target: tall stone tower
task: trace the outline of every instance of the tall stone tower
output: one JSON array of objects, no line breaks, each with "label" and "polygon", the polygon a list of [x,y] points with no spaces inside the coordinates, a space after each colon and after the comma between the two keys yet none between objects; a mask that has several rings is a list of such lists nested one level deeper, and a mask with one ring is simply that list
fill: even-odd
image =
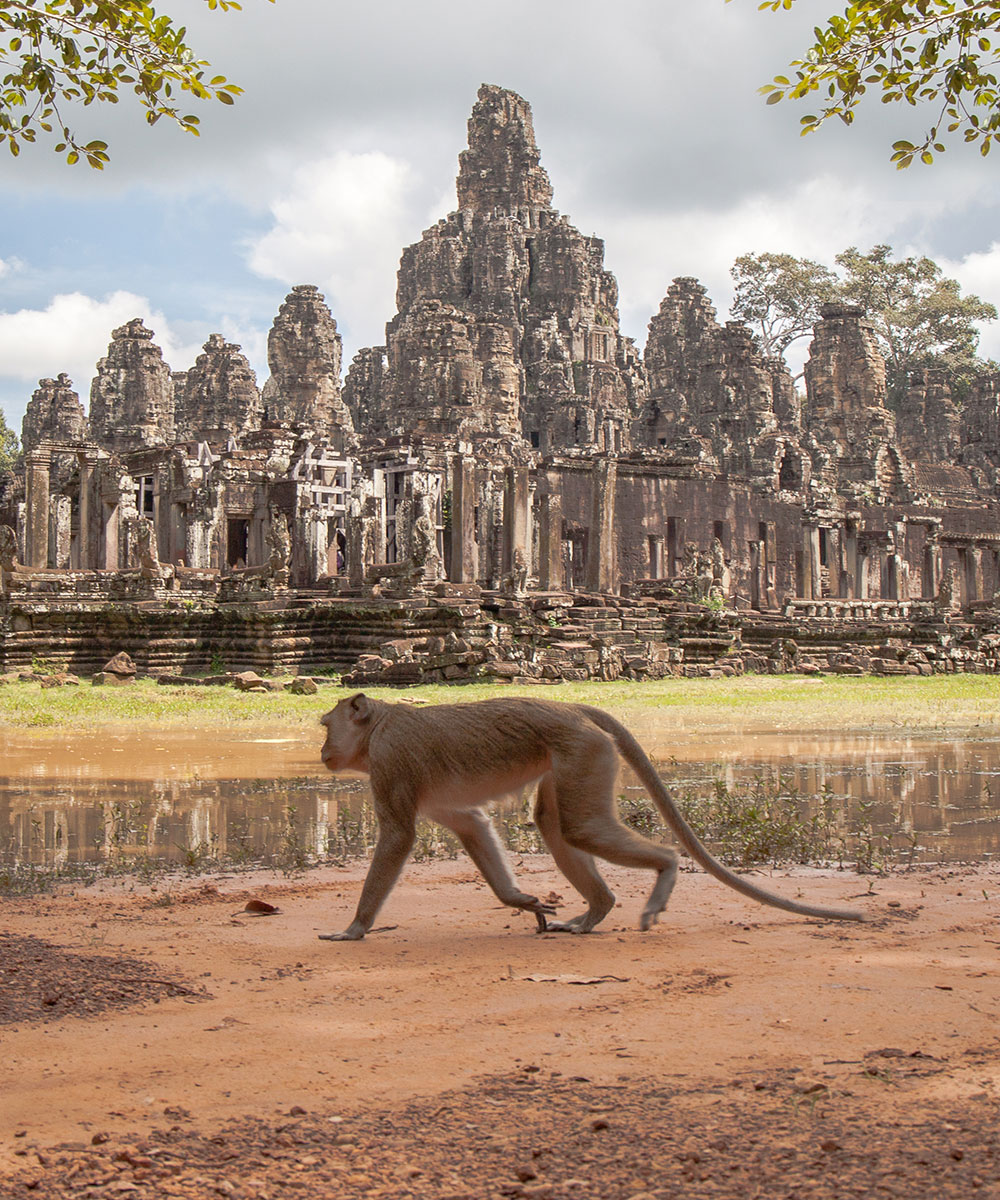
[{"label": "tall stone tower", "polygon": [[804,372],[807,394],[808,430],[818,447],[836,464],[836,486],[846,495],[862,497],[873,493],[885,501],[906,499],[905,467],[896,442],[896,418],[887,405],[885,362],[879,351],[875,334],[861,307],[829,303],[821,309],[821,319],[815,327]]},{"label": "tall stone tower", "polygon": [[221,334],[211,334],[194,365],[178,384],[176,419],[177,436],[182,439],[204,440],[217,443],[259,427],[263,408],[254,373],[238,345],[226,342]]},{"label": "tall stone tower", "polygon": [[269,333],[267,353],[271,375],[263,387],[262,400],[268,419],[307,427],[323,436],[335,431],[351,433],[353,429],[350,414],[341,396],[340,384],[342,345],[336,322],[318,289],[311,285],[298,285],[285,299]]},{"label": "tall stone tower", "polygon": [[172,441],[174,430],[174,390],[170,370],[153,338],[152,333],[138,317],[113,331],[107,355],[98,362],[96,375],[91,385],[90,408],[91,435],[95,441],[119,451],[166,445]]},{"label": "tall stone tower", "polygon": [[30,453],[43,441],[74,443],[86,441],[88,434],[88,422],[81,403],[69,377],[64,372],[55,379],[42,379],[27,405],[22,424],[22,443],[25,453]]},{"label": "tall stone tower", "polygon": [[448,437],[524,439],[541,451],[571,448],[626,449],[642,376],[635,350],[619,331],[616,281],[603,267],[603,242],[584,236],[551,206],[552,185],[540,164],[529,103],[512,91],[483,84],[468,124],[468,148],[461,153],[457,183],[458,210],[424,233],[421,240],[403,251],[398,277],[397,314],[388,325],[384,368],[365,350],[354,362],[345,387],[360,432],[377,436],[410,433]]},{"label": "tall stone tower", "polygon": [[703,457],[729,473],[747,474],[755,471],[755,454],[779,431],[795,437],[798,433],[793,381],[782,362],[763,358],[748,328],[736,321],[721,326],[704,287],[691,277],[675,278],[650,325],[645,357],[650,398],[643,422],[643,441],[669,454],[688,453],[701,442]]}]

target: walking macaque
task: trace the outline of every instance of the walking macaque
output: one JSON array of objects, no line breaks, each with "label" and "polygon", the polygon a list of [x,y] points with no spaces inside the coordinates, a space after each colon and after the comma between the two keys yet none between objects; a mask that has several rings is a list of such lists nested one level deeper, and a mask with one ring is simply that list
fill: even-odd
[{"label": "walking macaque", "polygon": [[[810,906],[770,893],[731,872],[708,853],[681,815],[645,753],[629,732],[606,712],[587,706],[516,698],[424,707],[383,703],[359,693],[345,699],[321,719],[327,733],[320,757],[331,771],[353,769],[370,775],[379,830],[378,839],[353,922],[343,932],[318,935],[328,941],[363,939],[400,874],[414,842],[417,815],[427,816],[453,831],[502,904],[534,913],[539,931],[591,932],[611,910],[616,899],[597,870],[593,855],[623,866],[656,871],[656,881],[641,915],[640,929],[648,930],[665,907],[677,877],[678,853],[641,836],[618,821],[615,799],[620,754],[634,770],[686,851],[708,872],[749,898],[802,915],[836,920],[864,920],[860,912]],[[484,807],[492,799],[538,781],[534,819],[560,870],[588,903],[587,911],[565,922],[551,921],[552,907],[520,891]]]}]

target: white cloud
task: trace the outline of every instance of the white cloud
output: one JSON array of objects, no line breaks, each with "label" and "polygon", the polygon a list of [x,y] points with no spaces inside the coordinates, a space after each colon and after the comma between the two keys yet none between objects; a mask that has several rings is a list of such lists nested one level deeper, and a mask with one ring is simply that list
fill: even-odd
[{"label": "white cloud", "polygon": [[[56,295],[45,308],[27,309],[0,314],[0,377],[28,385],[24,390],[25,402],[39,379],[54,377],[63,372],[68,374],[85,405],[98,359],[104,356],[115,328],[138,316],[153,330],[156,343],[163,349],[165,360],[176,369],[190,365],[200,348],[200,343],[186,343],[174,336],[164,315],[154,310],[148,299],[127,291],[116,291],[103,298],[96,298],[77,292]],[[236,333],[236,329],[225,332],[228,338]]]},{"label": "white cloud", "polygon": [[[987,251],[975,252],[955,261],[939,260],[945,274],[957,279],[961,285],[963,293],[976,295],[1000,308],[1000,242],[993,242]],[[981,334],[979,351],[980,357],[1000,360],[1000,320],[980,324]]]},{"label": "white cloud", "polygon": [[911,219],[920,202],[908,205],[896,196],[882,196],[858,182],[824,176],[772,193],[737,197],[732,205],[711,210],[694,209],[637,216],[633,214],[593,215],[593,224],[603,232],[606,244],[606,263],[619,279],[623,323],[641,345],[645,340],[645,325],[657,309],[671,281],[678,276],[695,276],[704,285],[723,320],[733,295],[729,271],[737,256],[750,252],[776,251],[808,258],[833,266],[835,255],[852,244],[865,248],[879,241],[893,242],[893,233]]},{"label": "white cloud", "polygon": [[321,288],[334,315],[355,346],[382,342],[384,323],[393,315],[396,271],[401,247],[413,240],[420,223],[421,206],[413,170],[404,160],[376,151],[359,154],[340,152],[302,164],[294,171],[285,191],[270,203],[274,226],[249,246],[249,267],[258,275],[288,284],[313,283]]}]

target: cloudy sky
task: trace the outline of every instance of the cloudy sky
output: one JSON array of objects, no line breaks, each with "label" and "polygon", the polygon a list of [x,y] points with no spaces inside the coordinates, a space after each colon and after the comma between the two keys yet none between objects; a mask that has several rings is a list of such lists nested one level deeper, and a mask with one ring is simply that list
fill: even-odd
[{"label": "cloudy sky", "polygon": [[[584,232],[605,238],[607,265],[619,278],[623,329],[643,346],[648,322],[673,277],[694,274],[707,286],[722,319],[731,297],[729,267],[746,251],[783,251],[827,262],[848,245],[891,244],[898,254],[927,253],[972,291],[1000,306],[1000,197],[994,184],[995,163],[957,146],[931,167],[897,172],[887,162],[893,139],[923,132],[919,114],[875,105],[850,129],[832,126],[804,139],[797,135],[801,106],[766,106],[755,91],[805,48],[810,28],[835,8],[823,0],[799,0],[790,13],[759,13],[753,0],[626,0],[617,7],[589,0],[506,0],[500,5],[464,0],[276,0],[245,0],[243,13],[210,12],[202,0],[163,0],[162,8],[186,23],[194,50],[247,90],[235,108],[201,106],[203,135],[196,139],[164,124],[150,130],[130,105],[76,113],[78,131],[109,141],[113,163],[102,173],[70,166],[41,145],[0,161],[0,408],[16,430],[37,380],[66,370],[86,403],[93,370],[115,327],[136,314],[147,320],[173,369],[186,369],[211,331],[241,343],[264,383],[267,331],[284,296],[294,283],[314,283],[324,291],[345,340],[345,364],[359,347],[380,343],[393,307],[399,250],[454,206],[454,179],[467,119],[481,81],[511,87],[531,101],[543,163],[554,183],[555,203]],[[1000,328],[985,328],[981,351],[1000,359]]]}]

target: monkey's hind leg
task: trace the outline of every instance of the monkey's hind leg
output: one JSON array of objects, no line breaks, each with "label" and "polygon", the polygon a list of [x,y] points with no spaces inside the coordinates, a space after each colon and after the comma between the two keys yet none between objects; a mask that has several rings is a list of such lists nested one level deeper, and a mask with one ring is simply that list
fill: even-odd
[{"label": "monkey's hind leg", "polygon": [[571,848],[621,866],[653,870],[657,876],[651,894],[640,915],[640,930],[647,931],[665,908],[676,881],[679,858],[673,849],[653,842],[625,826],[616,815],[615,788],[618,770],[617,754],[611,742],[602,740],[601,744],[590,746],[586,754],[559,764],[552,777],[560,832]]},{"label": "monkey's hind leg", "polygon": [[566,932],[583,934],[591,932],[613,908],[616,898],[600,874],[591,855],[568,844],[563,837],[560,827],[554,785],[551,775],[545,775],[539,783],[534,813],[534,820],[557,865],[567,879],[588,903],[587,911],[564,922],[549,922],[539,932]]},{"label": "monkey's hind leg", "polygon": [[509,866],[493,825],[488,816],[480,810],[475,808],[463,810],[450,809],[445,812],[428,811],[429,815],[454,832],[494,893],[503,904],[535,914],[539,933],[547,929],[547,915],[555,912],[554,908],[541,902],[539,898],[522,892]]}]

